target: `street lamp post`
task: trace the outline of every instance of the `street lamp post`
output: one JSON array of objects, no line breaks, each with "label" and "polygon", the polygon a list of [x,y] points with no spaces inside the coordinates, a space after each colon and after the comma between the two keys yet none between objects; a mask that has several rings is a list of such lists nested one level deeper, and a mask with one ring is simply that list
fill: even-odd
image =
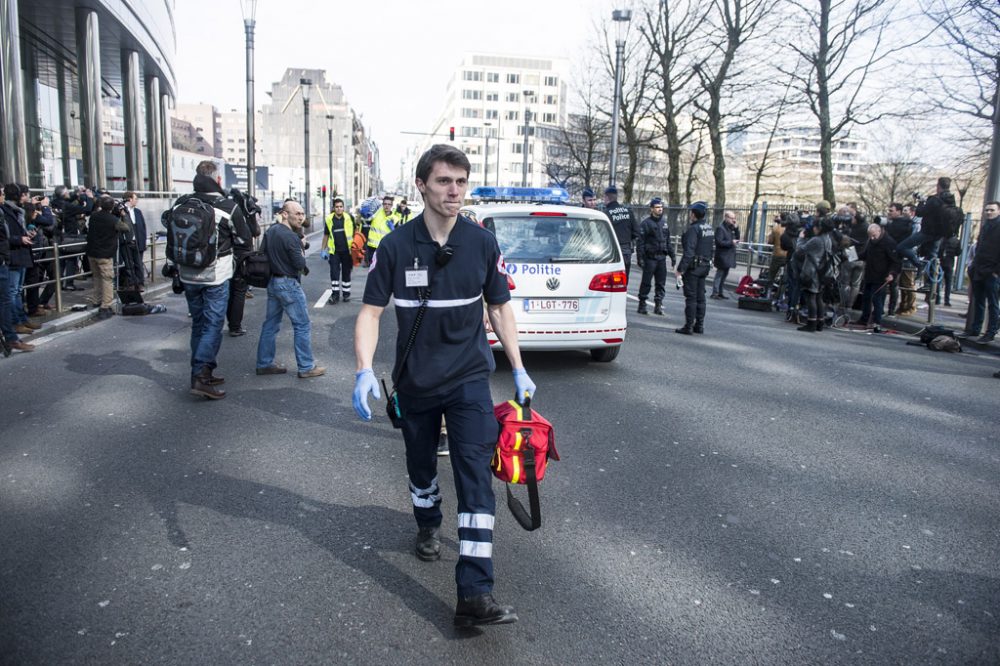
[{"label": "street lamp post", "polygon": [[305,192],[304,203],[304,208],[306,223],[307,225],[311,224],[310,203],[311,196],[310,183],[310,132],[309,128],[310,112],[309,99],[310,95],[311,79],[303,78],[300,81],[300,85],[304,111],[304,188]]},{"label": "street lamp post", "polygon": [[484,122],[485,145],[483,177],[483,185],[488,187],[488,163],[490,130],[492,123],[488,122]]},{"label": "street lamp post", "polygon": [[528,165],[529,143],[531,112],[529,105],[529,98],[533,96],[534,92],[526,89],[523,93],[525,100],[525,116],[524,129],[523,152],[522,179],[522,187],[527,187],[528,181]]},{"label": "street lamp post", "polygon": [[[333,161],[332,140],[332,136],[334,119],[333,115],[327,114],[326,118],[328,134],[328,184],[331,197],[332,195],[334,187],[333,178]],[[324,221],[326,216],[325,210],[326,202],[326,197],[324,197]],[[331,213],[332,211],[332,203],[331,205]]]},{"label": "street lamp post", "polygon": [[241,4],[243,11],[246,42],[246,116],[247,127],[246,131],[247,141],[247,193],[251,196],[255,196],[255,130],[254,81],[254,41],[255,19],[257,0],[244,0]]},{"label": "street lamp post", "polygon": [[616,186],[616,177],[620,110],[622,65],[625,44],[624,37],[627,23],[630,21],[632,13],[630,9],[613,10],[612,17],[615,24],[616,36],[616,52],[614,98],[611,145],[611,157],[609,175],[609,186]]}]

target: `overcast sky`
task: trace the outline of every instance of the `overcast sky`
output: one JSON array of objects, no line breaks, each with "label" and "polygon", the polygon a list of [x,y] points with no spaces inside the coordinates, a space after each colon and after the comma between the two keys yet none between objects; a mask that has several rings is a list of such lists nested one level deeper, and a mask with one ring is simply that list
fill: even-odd
[{"label": "overcast sky", "polygon": [[[606,0],[470,0],[460,3],[431,0],[378,0],[320,3],[313,0],[259,0],[256,17],[255,97],[258,109],[268,100],[266,93],[288,67],[326,69],[329,80],[341,84],[352,107],[360,114],[382,152],[383,178],[392,183],[397,176],[400,157],[416,137],[408,137],[400,131],[428,131],[442,108],[446,83],[464,53],[473,51],[517,55],[560,56],[578,60],[592,46],[594,21],[609,20],[613,7],[632,4],[627,0],[615,4]],[[240,0],[176,0],[178,102],[212,104],[222,110],[245,109],[245,43]]]}]

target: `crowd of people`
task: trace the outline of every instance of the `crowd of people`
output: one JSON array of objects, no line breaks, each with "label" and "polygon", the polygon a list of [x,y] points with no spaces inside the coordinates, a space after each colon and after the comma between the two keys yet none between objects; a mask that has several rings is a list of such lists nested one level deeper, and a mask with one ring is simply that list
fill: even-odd
[{"label": "crowd of people", "polygon": [[[106,192],[82,187],[75,188],[57,187],[52,196],[31,193],[25,184],[7,183],[0,192],[0,326],[5,351],[31,352],[36,347],[23,338],[34,334],[42,327],[36,320],[53,311],[52,299],[58,285],[65,291],[78,291],[77,281],[92,273],[93,293],[87,300],[97,308],[98,318],[105,319],[113,314],[115,266],[129,265],[132,269],[127,276],[119,276],[140,288],[144,283],[142,255],[146,247],[146,229],[135,192],[129,192],[119,201]],[[58,265],[52,247],[57,244],[61,250]]]},{"label": "crowd of people", "polygon": [[[764,293],[777,292],[791,322],[804,310],[807,318],[799,331],[821,331],[834,304],[862,311],[854,323],[881,332],[883,315],[913,315],[917,309],[916,295],[921,293],[938,305],[950,306],[956,263],[962,252],[958,235],[965,217],[950,190],[950,178],[938,178],[935,193],[906,205],[895,202],[888,207],[885,218],[876,217],[871,223],[853,202],[832,211],[828,202],[820,201],[813,214],[790,212],[779,215],[769,237],[773,250]],[[1000,263],[997,247],[997,202],[987,203],[977,238],[971,243],[965,268],[972,286],[970,325],[959,335],[976,336],[981,343],[992,342],[997,334],[997,268]],[[991,313],[983,331],[986,309]],[[776,284],[783,274],[783,285]]]}]

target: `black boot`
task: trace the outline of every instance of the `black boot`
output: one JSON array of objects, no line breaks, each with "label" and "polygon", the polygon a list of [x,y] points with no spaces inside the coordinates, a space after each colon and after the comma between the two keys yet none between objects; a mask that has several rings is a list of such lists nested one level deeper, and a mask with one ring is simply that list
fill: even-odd
[{"label": "black boot", "polygon": [[816,332],[816,320],[808,319],[806,324],[797,328],[798,331],[812,332]]},{"label": "black boot", "polygon": [[640,299],[637,311],[638,314],[646,315],[648,314],[648,310],[646,306],[646,299]]},{"label": "black boot", "polygon": [[704,334],[703,322],[697,321],[692,329],[693,333],[698,334]]},{"label": "black boot", "polygon": [[327,302],[327,304],[333,305],[338,303],[340,300],[340,292],[339,288],[335,288],[332,292]]},{"label": "black boot", "polygon": [[224,398],[226,394],[224,390],[216,388],[214,383],[219,383],[217,378],[212,377],[212,372],[210,368],[205,368],[196,375],[192,376],[190,393],[210,399],[215,400]]},{"label": "black boot", "polygon": [[692,335],[693,332],[691,327],[687,323],[683,327],[675,329],[675,333],[686,335]]},{"label": "black boot", "polygon": [[659,299],[654,302],[654,315],[664,315],[662,307],[662,303]]},{"label": "black boot", "polygon": [[816,320],[815,329],[816,332],[819,332],[823,330],[825,323],[825,319],[824,317],[820,317],[820,318]]},{"label": "black boot", "polygon": [[474,626],[512,623],[518,620],[517,614],[512,607],[499,605],[493,598],[492,594],[488,593],[472,597],[458,599],[454,620],[454,626],[461,628],[465,628]]},{"label": "black boot", "polygon": [[342,301],[347,304],[351,300],[349,291],[345,291],[343,292]]},{"label": "black boot", "polygon": [[435,561],[440,559],[440,551],[441,545],[439,533],[440,531],[439,527],[421,527],[418,531],[415,547],[416,556],[423,561]]}]

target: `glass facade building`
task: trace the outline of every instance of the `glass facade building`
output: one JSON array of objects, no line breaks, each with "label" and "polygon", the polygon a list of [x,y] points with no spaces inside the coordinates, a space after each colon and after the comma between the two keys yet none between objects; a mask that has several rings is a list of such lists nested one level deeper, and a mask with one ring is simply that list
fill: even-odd
[{"label": "glass facade building", "polygon": [[170,109],[176,94],[174,63],[176,40],[172,0],[89,0],[85,3],[62,0],[0,0],[0,182],[23,182],[36,189],[51,189],[57,185],[88,185],[116,190],[169,191],[172,183],[169,155],[171,143]]}]

